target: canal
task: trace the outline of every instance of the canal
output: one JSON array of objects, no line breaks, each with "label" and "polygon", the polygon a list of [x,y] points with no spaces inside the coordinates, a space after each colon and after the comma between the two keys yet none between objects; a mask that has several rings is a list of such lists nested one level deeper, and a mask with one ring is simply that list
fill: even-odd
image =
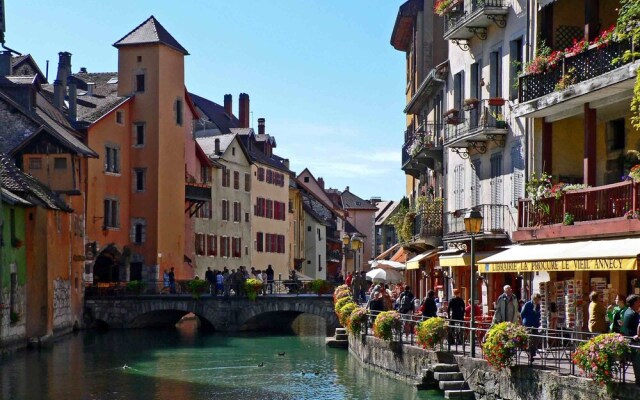
[{"label": "canal", "polygon": [[269,399],[442,399],[437,392],[417,391],[414,387],[363,368],[346,350],[326,348],[323,323],[315,317],[294,322],[294,334],[250,334],[228,335],[201,332],[187,323],[179,329],[110,331],[105,333],[84,332],[64,338],[50,348],[18,352],[1,360],[0,377],[0,398],[8,400],[120,400],[135,400]]}]

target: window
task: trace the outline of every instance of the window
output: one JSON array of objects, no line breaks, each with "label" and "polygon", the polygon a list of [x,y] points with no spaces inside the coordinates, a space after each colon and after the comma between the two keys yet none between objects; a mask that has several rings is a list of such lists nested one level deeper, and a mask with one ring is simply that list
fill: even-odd
[{"label": "window", "polygon": [[141,62],[142,60],[142,56],[137,56],[137,62]]},{"label": "window", "polygon": [[206,235],[197,233],[195,236],[195,249],[196,255],[201,255],[199,256],[205,255],[205,236]]},{"label": "window", "polygon": [[230,257],[230,250],[229,246],[230,244],[229,237],[223,235],[220,239],[220,253],[221,257]]},{"label": "window", "polygon": [[139,192],[141,192],[145,190],[146,182],[146,168],[135,168],[134,171],[134,191]]},{"label": "window", "polygon": [[256,237],[256,250],[259,252],[263,252],[264,249],[263,244],[263,240],[264,236],[262,232],[257,232]]},{"label": "window", "polygon": [[273,201],[271,200],[266,200],[266,213],[265,217],[268,218],[273,218]]},{"label": "window", "polygon": [[307,183],[309,182],[309,177],[305,176],[303,180],[306,184]]},{"label": "window", "polygon": [[307,231],[310,232],[311,232],[311,228],[313,228],[311,226],[307,226]]},{"label": "window", "polygon": [[134,218],[132,221],[132,242],[137,245],[142,245],[146,240],[146,220],[138,218]]},{"label": "window", "polygon": [[250,174],[246,173],[245,175],[244,173],[244,189],[246,192],[250,192],[251,186],[251,181]]},{"label": "window", "polygon": [[211,219],[212,219],[212,213],[213,215],[212,209],[211,202],[208,201],[203,203],[201,207],[196,211],[196,218]]},{"label": "window", "polygon": [[516,143],[511,149],[512,182],[512,192],[511,196],[512,200],[512,207],[518,207],[518,200],[523,197],[524,187],[524,159],[522,153],[522,147],[520,143]]},{"label": "window", "polygon": [[265,169],[263,168],[258,168],[257,173],[257,175],[258,181],[264,181]]},{"label": "window", "polygon": [[464,188],[465,184],[464,175],[465,175],[464,164],[461,164],[454,167],[454,183],[453,187],[454,197],[454,206],[456,210],[464,209]]},{"label": "window", "polygon": [[245,214],[245,222],[249,222],[249,214],[247,211]]},{"label": "window", "polygon": [[623,150],[625,147],[625,119],[617,119],[609,122],[607,132],[607,147],[609,151]]},{"label": "window", "polygon": [[322,241],[321,230],[320,228],[317,228],[317,233],[318,241]]},{"label": "window", "polygon": [[32,170],[38,170],[42,169],[42,159],[40,158],[30,158],[29,161],[29,169]]},{"label": "window", "polygon": [[454,75],[454,85],[453,96],[454,94],[453,103],[453,108],[457,109],[458,111],[462,110],[462,106],[464,97],[464,71],[461,71]]},{"label": "window", "polygon": [[232,156],[235,156],[235,147],[232,147]]},{"label": "window", "polygon": [[61,170],[66,170],[67,168],[67,158],[63,157],[55,157],[54,160],[54,169]]},{"label": "window", "polygon": [[105,151],[106,155],[105,158],[105,171],[112,173],[120,173],[120,151],[118,147],[110,145],[105,145]]},{"label": "window", "polygon": [[490,97],[502,97],[502,74],[501,55],[502,51],[503,50],[499,49],[490,53],[490,83],[489,87],[490,91]]},{"label": "window", "polygon": [[217,254],[217,236],[215,235],[207,235],[207,255],[210,256],[215,257]]},{"label": "window", "polygon": [[225,187],[229,187],[230,185],[230,170],[225,167],[221,170],[222,176],[222,186]]},{"label": "window", "polygon": [[103,217],[104,221],[104,227],[115,228],[119,227],[119,201],[116,199],[104,199],[104,213]]},{"label": "window", "polygon": [[202,165],[200,170],[201,182],[204,183],[208,183],[212,182],[211,175],[211,170],[208,166],[204,165]]},{"label": "window", "polygon": [[237,190],[239,189],[240,185],[240,174],[238,171],[234,171],[234,189]]},{"label": "window", "polygon": [[222,200],[222,220],[227,221],[229,220],[229,201],[227,200]]},{"label": "window", "polygon": [[472,171],[471,176],[472,180],[471,187],[472,206],[476,206],[481,204],[481,180],[480,176],[481,168],[481,160],[473,160],[471,163],[472,167]]},{"label": "window", "polygon": [[236,222],[241,222],[241,206],[239,202],[234,202],[233,205],[233,221]]},{"label": "window", "polygon": [[177,99],[175,103],[175,120],[177,125],[182,126],[183,124],[183,102],[181,99]]},{"label": "window", "polygon": [[269,170],[266,170],[266,182],[268,183],[272,183],[273,181],[273,171]]},{"label": "window", "polygon": [[118,110],[120,111],[116,111],[115,115],[116,121],[117,124],[122,125],[124,124],[124,111]]},{"label": "window", "polygon": [[134,140],[133,142],[135,147],[139,147],[144,146],[145,142],[145,123],[137,123],[135,124],[134,125]]},{"label": "window", "polygon": [[136,92],[144,92],[145,90],[145,77],[144,73],[139,73],[137,74],[136,75]]},{"label": "window", "polygon": [[523,41],[522,37],[517,39],[510,42],[510,80],[509,97],[512,101],[518,98],[518,75],[522,72],[524,59],[523,58]]},{"label": "window", "polygon": [[240,258],[241,256],[241,252],[242,248],[241,243],[241,238],[239,237],[233,237],[232,240],[232,256],[235,258]]}]

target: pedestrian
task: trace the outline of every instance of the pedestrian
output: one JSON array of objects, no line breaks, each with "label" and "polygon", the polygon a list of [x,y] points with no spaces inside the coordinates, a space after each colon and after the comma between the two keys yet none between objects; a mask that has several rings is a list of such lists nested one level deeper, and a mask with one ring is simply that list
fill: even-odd
[{"label": "pedestrian", "polygon": [[272,264],[269,264],[266,270],[267,280],[267,289],[269,294],[273,294],[274,278],[274,271],[271,265]]},{"label": "pedestrian", "polygon": [[520,314],[518,311],[518,298],[514,295],[510,285],[505,285],[503,288],[503,293],[497,298],[495,313],[492,321],[492,325],[504,322],[520,323]]},{"label": "pedestrian", "polygon": [[170,293],[175,294],[176,292],[175,277],[174,268],[172,267],[171,266],[170,271],[168,274],[169,283]]},{"label": "pedestrian", "polygon": [[402,314],[408,314],[413,312],[415,308],[414,307],[414,301],[413,303],[414,296],[411,290],[410,286],[406,285],[398,300],[399,308],[399,312]]},{"label": "pedestrian", "polygon": [[223,279],[223,292],[224,298],[229,298],[230,294],[233,284],[233,277],[236,271],[232,269],[230,273],[226,267],[224,268]]},{"label": "pedestrian", "polygon": [[[471,318],[471,307],[472,303],[471,299],[467,299],[467,306],[465,309],[465,318]],[[482,311],[481,307],[477,304],[474,304],[474,318],[478,318],[477,317],[482,315]]]},{"label": "pedestrian", "polygon": [[166,293],[170,291],[170,287],[169,276],[168,270],[165,269],[163,275],[163,286],[162,293]]},{"label": "pedestrian", "polygon": [[353,278],[353,274],[352,272],[348,272],[346,277],[345,279],[345,283],[350,289],[352,286]]},{"label": "pedestrian", "polygon": [[[640,296],[635,294],[627,296],[626,302],[627,308],[623,316],[622,333],[626,336],[631,339],[631,343],[634,347],[640,345]],[[640,387],[640,347],[632,348],[630,356],[631,356],[632,364],[635,377],[636,385]]]},{"label": "pedestrian", "polygon": [[599,297],[599,293],[593,290],[588,297],[591,301],[589,305],[589,315],[588,326],[589,332],[596,333],[603,333],[607,332],[606,322],[605,318],[606,314],[606,311]]},{"label": "pedestrian", "polygon": [[426,297],[423,302],[422,313],[423,317],[429,318],[436,317],[438,308],[435,299],[435,293],[433,290],[429,290]]},{"label": "pedestrian", "polygon": [[205,280],[208,282],[209,286],[209,290],[210,294],[215,294],[215,285],[214,274],[210,267],[207,267],[207,269],[205,273]]},{"label": "pedestrian", "polygon": [[223,294],[224,290],[224,281],[225,277],[224,272],[217,272],[216,279],[216,292],[219,294]]},{"label": "pedestrian", "polygon": [[464,324],[465,309],[466,309],[464,301],[460,295],[460,290],[456,288],[457,289],[453,289],[453,297],[449,301],[447,312],[447,316],[450,320],[449,324],[453,327],[453,331],[449,339],[451,341],[455,344],[463,344],[463,332],[459,327]]},{"label": "pedestrian", "polygon": [[541,313],[540,300],[541,302],[541,295],[537,292],[531,300],[525,303],[521,312],[522,324],[526,327],[529,334],[529,345],[528,343],[529,358],[530,364],[536,356],[539,344],[538,329],[540,327]]},{"label": "pedestrian", "polygon": [[607,309],[607,318],[610,324],[609,328],[609,332],[614,333],[621,333],[622,322],[622,318],[627,309],[626,300],[626,296],[622,294],[617,294],[615,298],[615,305],[611,304]]}]

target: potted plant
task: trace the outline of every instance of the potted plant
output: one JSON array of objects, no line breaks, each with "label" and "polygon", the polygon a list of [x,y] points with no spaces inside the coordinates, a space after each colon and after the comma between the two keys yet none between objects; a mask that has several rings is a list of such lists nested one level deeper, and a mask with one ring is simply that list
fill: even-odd
[{"label": "potted plant", "polygon": [[192,294],[195,299],[199,299],[204,292],[205,292],[209,285],[208,281],[201,279],[197,278],[190,281],[186,284],[187,291]]},{"label": "potted plant", "polygon": [[367,309],[363,307],[356,307],[352,312],[349,318],[347,328],[352,334],[357,335],[363,332],[363,328],[364,328],[368,318]]},{"label": "potted plant", "polygon": [[321,279],[315,279],[309,283],[309,289],[314,293],[318,294],[318,296],[322,295],[323,293],[327,293],[329,292],[331,287],[329,283],[325,280]]},{"label": "potted plant", "polygon": [[247,294],[248,299],[251,301],[255,301],[259,292],[262,290],[262,286],[263,286],[262,282],[256,279],[250,278],[252,279],[247,279],[244,283],[243,288],[244,290]]},{"label": "potted plant", "polygon": [[396,311],[385,311],[378,314],[374,323],[373,328],[374,336],[378,338],[382,339],[386,341],[392,341],[394,334],[399,334],[402,327],[402,323],[400,314]]},{"label": "potted plant", "polygon": [[491,106],[503,106],[505,103],[505,99],[503,98],[496,97],[494,98],[489,98],[488,103]]},{"label": "potted plant", "polygon": [[352,313],[358,306],[356,303],[352,302],[347,302],[339,311],[338,318],[342,327],[348,327],[348,325],[349,319]]},{"label": "potted plant", "polygon": [[625,354],[630,353],[630,348],[623,335],[615,333],[598,335],[580,346],[573,354],[573,363],[579,367],[584,373],[596,383],[602,386],[613,382],[614,377],[621,368],[619,362]]},{"label": "potted plant", "polygon": [[504,322],[493,326],[488,332],[485,337],[485,341],[482,345],[485,359],[495,368],[499,371],[512,365],[513,359],[518,350],[526,350],[528,339],[526,330],[523,326],[509,322]]},{"label": "potted plant", "polygon": [[444,16],[446,13],[448,9],[454,1],[455,0],[436,0],[436,1],[433,8],[435,14],[440,16]]},{"label": "potted plant", "polygon": [[455,108],[451,108],[453,109],[450,109],[444,113],[443,112],[443,117],[447,118],[448,117],[458,117],[459,113],[459,110]]},{"label": "potted plant", "polygon": [[349,285],[344,284],[339,286],[334,289],[333,297],[334,305],[337,300],[338,300],[342,298],[349,297],[351,297],[351,292],[348,286]]},{"label": "potted plant", "polygon": [[434,317],[421,322],[416,326],[415,331],[417,338],[417,343],[426,349],[432,349],[445,338],[447,331],[447,325],[445,319],[438,317]]},{"label": "potted plant", "polygon": [[126,283],[126,291],[137,295],[141,294],[144,288],[144,283],[140,280],[134,280]]},{"label": "potted plant", "polygon": [[565,212],[563,220],[563,224],[566,225],[574,225],[575,218],[571,213]]},{"label": "potted plant", "polygon": [[479,99],[475,98],[468,98],[464,100],[464,109],[465,111],[469,111],[477,108],[477,106],[479,103]]},{"label": "potted plant", "polygon": [[334,312],[335,310],[337,316],[340,317],[340,311],[344,305],[348,304],[349,303],[353,303],[353,300],[350,295],[336,300],[334,304]]}]

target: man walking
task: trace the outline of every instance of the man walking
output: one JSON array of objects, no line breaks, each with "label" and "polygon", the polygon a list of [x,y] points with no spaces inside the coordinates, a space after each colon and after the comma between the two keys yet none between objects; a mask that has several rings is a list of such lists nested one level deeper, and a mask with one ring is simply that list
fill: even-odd
[{"label": "man walking", "polygon": [[518,311],[518,298],[514,295],[510,285],[505,285],[503,288],[504,292],[498,298],[496,302],[496,308],[492,324],[493,325],[503,322],[520,323],[520,314]]},{"label": "man walking", "polygon": [[[447,315],[450,320],[450,324],[455,327],[453,330],[453,341],[457,344],[463,344],[463,337],[462,332],[458,326],[460,326],[464,323],[465,309],[465,304],[464,300],[460,296],[460,289],[453,289],[453,297],[450,299],[447,311]],[[450,340],[452,339],[450,336]]]},{"label": "man walking", "polygon": [[169,281],[169,285],[171,295],[176,293],[175,276],[174,269],[172,266],[168,275]]},{"label": "man walking", "polygon": [[206,272],[205,273],[205,280],[208,282],[209,286],[209,290],[210,294],[215,295],[215,281],[214,274],[210,267],[208,267]]}]

